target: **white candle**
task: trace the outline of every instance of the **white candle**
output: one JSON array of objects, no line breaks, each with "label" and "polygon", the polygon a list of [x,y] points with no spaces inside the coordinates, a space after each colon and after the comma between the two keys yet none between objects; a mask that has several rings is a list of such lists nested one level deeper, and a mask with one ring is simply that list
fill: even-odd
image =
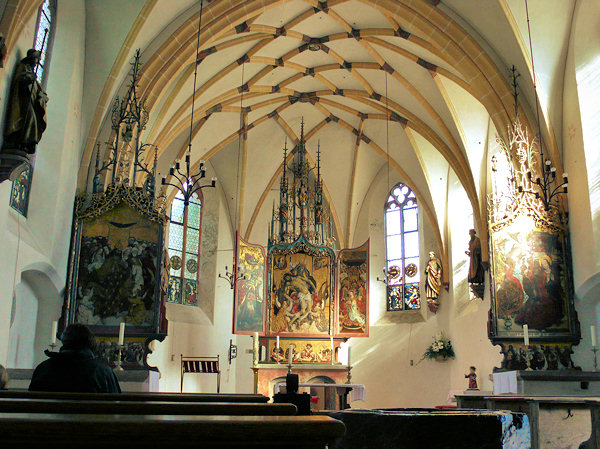
[{"label": "white candle", "polygon": [[590,327],[591,339],[592,347],[595,348],[596,348],[597,344],[596,335],[596,329],[594,325],[591,325]]},{"label": "white candle", "polygon": [[253,364],[255,367],[258,363],[259,357],[259,347],[258,332],[254,332],[253,335]]},{"label": "white candle", "polygon": [[289,347],[289,364],[291,367],[293,358],[293,353],[294,345],[291,344]]},{"label": "white candle", "polygon": [[279,336],[275,337],[277,338],[276,345],[277,349],[281,348],[280,347],[280,338]]},{"label": "white candle", "polygon": [[528,325],[524,323],[523,328],[524,338],[524,342],[525,346],[529,346],[529,338]]},{"label": "white candle", "polygon": [[351,366],[351,348],[352,347],[348,346],[348,366]]},{"label": "white candle", "polygon": [[52,325],[51,336],[51,343],[52,345],[56,344],[57,325],[58,324],[57,321],[53,321]]},{"label": "white candle", "polygon": [[125,327],[125,322],[121,322],[120,325],[119,334],[119,338],[118,343],[121,347],[124,343]]},{"label": "white candle", "polygon": [[334,343],[332,335],[330,338],[330,352],[331,350],[330,357],[330,361],[332,365],[334,362]]}]

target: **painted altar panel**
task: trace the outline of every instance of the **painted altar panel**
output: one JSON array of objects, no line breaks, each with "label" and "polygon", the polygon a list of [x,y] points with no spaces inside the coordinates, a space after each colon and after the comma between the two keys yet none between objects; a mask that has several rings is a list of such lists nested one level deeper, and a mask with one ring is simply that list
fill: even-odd
[{"label": "painted altar panel", "polygon": [[519,215],[515,219],[491,228],[493,263],[492,337],[496,339],[514,338],[523,339],[523,324],[528,324],[530,337],[540,339],[559,339],[563,340],[567,337],[574,337],[577,333],[572,302],[572,285],[570,275],[570,262],[567,255],[565,235],[557,230],[536,227],[532,218],[525,215]]},{"label": "painted altar panel", "polygon": [[264,281],[266,265],[265,249],[261,246],[248,243],[238,235],[236,257],[236,282],[234,288],[233,334],[251,334],[255,332],[264,333],[265,329],[266,290]]},{"label": "painted altar panel", "polygon": [[76,250],[72,269],[75,274],[71,287],[71,295],[72,301],[70,321],[86,324],[93,330],[101,334],[110,333],[123,321],[128,324],[128,333],[143,334],[152,334],[158,330],[158,320],[160,301],[160,267],[162,244],[162,222],[149,219],[122,201],[121,203],[99,215],[77,220],[76,227]]},{"label": "painted altar panel", "polygon": [[269,256],[269,333],[295,337],[329,336],[332,331],[333,284],[333,276],[334,256],[332,251],[324,247],[313,247],[302,237],[293,244],[284,246],[278,246],[271,248]]},{"label": "painted altar panel", "polygon": [[369,305],[369,240],[361,246],[353,249],[345,249],[340,252],[338,258],[337,295],[336,310],[336,335],[347,337],[368,337],[369,331],[368,315]]},{"label": "painted altar panel", "polygon": [[[300,340],[292,339],[282,339],[278,348],[276,339],[271,339],[267,342],[268,360],[274,362],[288,363],[290,346],[293,345],[292,361],[294,364],[299,363],[324,363],[329,364],[331,361],[331,344],[329,339],[323,340],[304,339]],[[334,344],[338,344],[336,341]]]}]

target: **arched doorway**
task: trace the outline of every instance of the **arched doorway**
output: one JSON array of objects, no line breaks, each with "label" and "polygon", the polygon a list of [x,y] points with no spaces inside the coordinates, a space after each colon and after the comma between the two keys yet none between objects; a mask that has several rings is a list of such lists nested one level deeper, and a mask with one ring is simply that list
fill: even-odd
[{"label": "arched doorway", "polygon": [[34,264],[24,269],[21,274],[21,282],[15,286],[11,310],[9,337],[9,349],[7,363],[7,368],[15,368],[30,369],[34,367],[45,358],[44,351],[50,342],[51,336],[52,322],[59,319],[62,302],[59,290],[60,281],[53,268],[45,264]]}]

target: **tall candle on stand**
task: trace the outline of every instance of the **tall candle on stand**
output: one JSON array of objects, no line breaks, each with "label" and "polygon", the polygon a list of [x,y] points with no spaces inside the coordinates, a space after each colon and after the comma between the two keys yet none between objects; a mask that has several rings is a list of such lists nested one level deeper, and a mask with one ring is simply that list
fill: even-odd
[{"label": "tall candle on stand", "polygon": [[258,332],[254,332],[253,337],[253,365],[256,366],[258,365],[259,357],[259,347]]},{"label": "tall candle on stand", "polygon": [[334,362],[334,343],[333,338],[334,337],[330,336],[330,345],[331,355],[330,353],[331,364],[335,363]]},{"label": "tall candle on stand", "polygon": [[294,346],[292,343],[289,347],[289,363],[288,363],[291,367],[292,363],[293,357],[293,352]]},{"label": "tall candle on stand", "polygon": [[352,347],[348,346],[348,366],[351,366],[351,348]]},{"label": "tall candle on stand", "polygon": [[528,325],[524,323],[523,328],[524,338],[524,342],[525,346],[529,346],[529,338]]},{"label": "tall candle on stand", "polygon": [[51,336],[51,345],[55,345],[56,343],[57,325],[58,324],[57,321],[53,321],[52,325]]},{"label": "tall candle on stand", "polygon": [[276,338],[276,346],[278,350],[280,347],[280,339],[279,334]]},{"label": "tall candle on stand", "polygon": [[597,344],[596,335],[596,329],[594,325],[591,325],[590,327],[591,339],[591,343],[593,348],[596,348]]},{"label": "tall candle on stand", "polygon": [[119,334],[119,338],[118,342],[119,346],[123,346],[124,342],[125,328],[125,322],[121,322],[120,325]]}]

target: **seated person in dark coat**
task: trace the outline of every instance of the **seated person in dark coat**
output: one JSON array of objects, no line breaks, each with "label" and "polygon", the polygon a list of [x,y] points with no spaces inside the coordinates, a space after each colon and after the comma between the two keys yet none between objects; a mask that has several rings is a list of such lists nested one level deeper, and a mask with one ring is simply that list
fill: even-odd
[{"label": "seated person in dark coat", "polygon": [[78,392],[111,393],[121,393],[117,378],[111,368],[95,358],[94,353],[97,344],[95,338],[89,329],[84,324],[70,324],[63,333],[61,338],[63,345],[59,352],[45,352],[50,358],[39,364],[33,374],[29,389],[31,391]]}]

